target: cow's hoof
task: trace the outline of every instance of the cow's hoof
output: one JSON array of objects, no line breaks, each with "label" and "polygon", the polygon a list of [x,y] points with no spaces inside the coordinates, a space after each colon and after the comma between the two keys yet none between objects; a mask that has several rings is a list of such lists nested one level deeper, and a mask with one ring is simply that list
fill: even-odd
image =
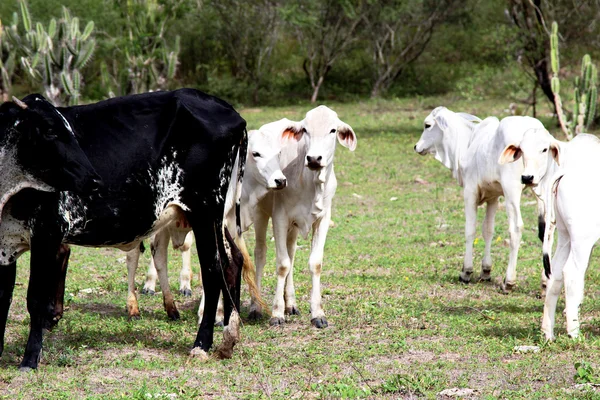
[{"label": "cow's hoof", "polygon": [[218,327],[223,327],[224,325],[224,321],[222,320],[220,321],[215,321],[215,326]]},{"label": "cow's hoof", "polygon": [[19,372],[25,373],[29,373],[35,371],[35,369],[30,367],[24,366],[20,366],[19,368]]},{"label": "cow's hoof", "polygon": [[459,280],[461,283],[468,284],[470,283],[470,276],[469,279],[463,279],[462,274],[460,275],[459,276]]},{"label": "cow's hoof", "polygon": [[192,296],[192,292],[191,289],[187,289],[187,288],[185,289],[180,289],[179,291],[180,295],[184,296],[185,297],[190,297]]},{"label": "cow's hoof", "polygon": [[482,272],[479,279],[480,282],[489,282],[492,280],[491,275],[491,271],[489,270],[482,270]]},{"label": "cow's hoof", "polygon": [[252,321],[257,321],[263,318],[262,312],[254,310],[252,312],[251,310],[248,316],[248,319]]},{"label": "cow's hoof", "polygon": [[282,326],[286,323],[285,322],[284,318],[274,317],[272,317],[269,322],[270,326]]},{"label": "cow's hoof", "polygon": [[208,361],[209,357],[206,351],[203,350],[199,347],[194,347],[190,352],[190,356],[191,358],[195,358],[201,361]]},{"label": "cow's hoof", "polygon": [[129,315],[128,319],[129,321],[133,321],[140,320],[141,318],[140,314],[136,314],[132,315]]},{"label": "cow's hoof", "polygon": [[292,306],[285,309],[285,314],[288,315],[295,315],[300,316],[301,314],[299,310],[296,306]]},{"label": "cow's hoof", "polygon": [[328,323],[325,317],[318,317],[320,318],[315,318],[311,319],[311,324],[317,328],[319,328],[319,329],[328,327]]},{"label": "cow's hoof", "polygon": [[150,289],[143,288],[140,293],[146,295],[148,295],[153,296],[155,293],[155,291]]},{"label": "cow's hoof", "polygon": [[223,335],[223,340],[221,344],[215,353],[219,359],[230,359],[233,354],[233,348],[235,344],[239,342],[240,338],[240,320],[238,314],[235,312],[233,312],[230,319],[229,324],[224,328]]},{"label": "cow's hoof", "polygon": [[180,315],[178,311],[179,310],[173,310],[168,312],[167,311],[168,318],[172,321],[176,321],[180,319]]}]

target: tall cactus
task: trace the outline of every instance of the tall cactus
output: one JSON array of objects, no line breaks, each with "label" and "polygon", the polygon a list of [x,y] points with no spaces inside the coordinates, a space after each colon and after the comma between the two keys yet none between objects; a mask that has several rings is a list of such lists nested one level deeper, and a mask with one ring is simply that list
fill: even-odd
[{"label": "tall cactus", "polygon": [[126,22],[126,36],[119,47],[125,55],[125,66],[120,66],[115,63],[110,66],[104,62],[101,67],[101,74],[104,86],[111,97],[116,93],[127,94],[166,89],[176,73],[180,48],[180,37],[176,36],[174,42],[169,42],[166,37],[167,28],[171,18],[171,14],[181,2],[174,0],[160,3],[156,0],[128,0],[121,3],[121,9]]},{"label": "tall cactus", "polygon": [[574,89],[574,102],[571,120],[567,122],[560,93],[559,66],[558,24],[553,22],[550,38],[551,50],[552,88],[555,98],[555,103],[557,114],[561,128],[569,140],[573,138],[573,133],[578,134],[589,128],[595,118],[598,99],[597,84],[597,67],[591,62],[591,57],[587,54],[582,57],[581,75],[575,78]]},{"label": "tall cactus", "polygon": [[38,21],[34,26],[26,1],[20,0],[20,8],[23,27],[21,34],[18,24],[18,17],[9,31],[8,38],[21,53],[21,65],[33,82],[42,86],[45,95],[54,105],[74,105],[79,103],[83,81],[81,70],[91,59],[95,50],[96,43],[92,35],[94,28],[93,21],[88,22],[83,31],[80,30],[79,19],[72,16],[66,7],[62,7],[62,16],[58,21],[52,17],[47,27]]},{"label": "tall cactus", "polygon": [[15,70],[16,58],[17,49],[9,42],[7,37],[6,28],[2,25],[2,21],[0,19],[0,102],[4,102],[8,100],[11,93],[12,83]]}]

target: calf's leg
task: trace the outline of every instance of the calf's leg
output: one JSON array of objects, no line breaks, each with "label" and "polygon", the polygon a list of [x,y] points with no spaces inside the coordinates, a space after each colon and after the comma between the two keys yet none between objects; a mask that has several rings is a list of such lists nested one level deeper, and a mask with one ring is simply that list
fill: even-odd
[{"label": "calf's leg", "polygon": [[300,312],[297,307],[296,300],[293,276],[294,266],[294,259],[296,250],[298,233],[297,229],[293,229],[288,233],[287,242],[287,246],[288,254],[290,258],[291,262],[291,267],[287,277],[284,292],[285,310],[285,314],[290,315],[300,315]]},{"label": "calf's leg", "polygon": [[312,286],[310,302],[311,314],[311,321],[312,325],[318,328],[324,328],[328,326],[328,321],[326,320],[324,311],[322,305],[320,278],[322,267],[324,252],[324,248],[328,231],[330,225],[331,213],[331,208],[325,214],[322,219],[315,222],[313,226],[313,234],[311,246],[311,253],[309,257],[309,267],[312,278]]},{"label": "calf's leg", "polygon": [[173,296],[170,290],[168,278],[168,247],[170,239],[170,235],[168,229],[164,229],[155,234],[151,244],[152,250],[152,256],[158,275],[163,298],[164,306],[168,316],[172,320],[178,320],[180,317],[179,313],[175,305]]},{"label": "calf's leg", "polygon": [[491,248],[494,232],[494,221],[497,209],[498,209],[498,198],[488,200],[487,204],[485,217],[483,222],[482,231],[485,244],[485,250],[482,262],[482,270],[480,278],[481,281],[491,281],[491,271],[492,265]]},{"label": "calf's leg", "polygon": [[477,204],[476,194],[465,186],[464,195],[465,219],[465,253],[462,272],[459,276],[459,280],[464,283],[469,283],[471,279],[473,271],[473,244],[476,232]]},{"label": "calf's leg", "polygon": [[[261,292],[261,285],[264,267],[266,263],[267,246],[266,239],[269,217],[258,212],[254,222],[255,238],[255,245],[254,256],[256,272],[255,273],[255,280],[259,293]],[[256,320],[262,318],[262,306],[252,297],[250,308],[249,319]]]},{"label": "calf's leg", "polygon": [[133,319],[139,319],[140,315],[137,297],[136,293],[135,280],[135,276],[139,261],[141,251],[139,245],[126,253],[126,261],[128,272],[128,285],[127,308],[127,312],[130,320]]},{"label": "calf's leg", "polygon": [[181,251],[182,261],[182,268],[180,272],[180,286],[179,291],[182,295],[187,297],[191,297],[192,293],[191,286],[192,272],[191,265],[191,247],[193,243],[193,233],[190,231],[186,236],[183,245],[178,249]]}]

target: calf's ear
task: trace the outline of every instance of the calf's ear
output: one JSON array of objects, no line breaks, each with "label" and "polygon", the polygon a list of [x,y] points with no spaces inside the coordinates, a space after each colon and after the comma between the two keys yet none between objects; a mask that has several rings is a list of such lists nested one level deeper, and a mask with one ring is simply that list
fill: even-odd
[{"label": "calf's ear", "polygon": [[347,147],[351,151],[355,151],[357,144],[357,139],[356,135],[351,126],[339,120],[337,131],[337,136],[338,140],[342,146]]},{"label": "calf's ear", "polygon": [[498,163],[502,165],[513,162],[517,160],[521,157],[522,153],[521,149],[517,146],[513,144],[511,144],[506,147],[502,152],[498,161]]},{"label": "calf's ear", "polygon": [[558,141],[552,141],[549,146],[549,150],[553,158],[558,165],[560,165],[560,152],[561,154],[559,143]]},{"label": "calf's ear", "polygon": [[283,143],[287,140],[293,140],[298,141],[304,136],[305,130],[301,122],[296,122],[290,121],[289,125],[288,125],[283,129],[281,137]]}]

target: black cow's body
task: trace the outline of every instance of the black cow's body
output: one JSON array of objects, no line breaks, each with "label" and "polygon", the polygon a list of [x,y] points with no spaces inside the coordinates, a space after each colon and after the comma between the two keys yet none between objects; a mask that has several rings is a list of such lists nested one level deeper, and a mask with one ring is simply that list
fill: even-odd
[{"label": "black cow's body", "polygon": [[[75,146],[67,136],[49,134],[49,140],[66,140],[71,148],[69,154],[77,154],[77,144],[89,162],[87,175],[66,162],[67,175],[54,179],[53,165],[47,165],[42,150],[35,158],[27,154],[29,124],[19,133],[19,118],[28,118],[23,113],[43,102],[38,94],[22,99],[28,107],[24,110],[11,107],[0,108],[0,133],[8,129],[0,141],[0,168],[23,170],[29,187],[12,196],[4,208],[0,226],[0,268],[6,269],[0,274],[0,329],[4,328],[12,291],[16,258],[29,248],[31,252],[31,274],[28,292],[28,308],[31,315],[31,332],[21,367],[36,368],[41,350],[41,330],[55,324],[62,312],[62,291],[68,256],[67,244],[100,247],[112,246],[128,250],[173,220],[182,221],[181,228],[191,226],[195,234],[207,298],[206,309],[194,347],[207,351],[212,344],[214,319],[219,292],[223,288],[231,291],[234,304],[228,303],[226,311],[239,307],[240,266],[234,243],[224,238],[223,207],[235,156],[240,146],[245,155],[245,122],[229,104],[190,88],[172,92],[159,92],[113,99],[90,105],[56,109],[64,116],[63,125],[76,139]],[[15,161],[2,161],[2,150],[17,148]],[[9,184],[0,183],[0,196],[4,195],[15,179]],[[34,148],[39,145],[40,139],[35,139]],[[57,152],[65,153],[59,146]]]}]

